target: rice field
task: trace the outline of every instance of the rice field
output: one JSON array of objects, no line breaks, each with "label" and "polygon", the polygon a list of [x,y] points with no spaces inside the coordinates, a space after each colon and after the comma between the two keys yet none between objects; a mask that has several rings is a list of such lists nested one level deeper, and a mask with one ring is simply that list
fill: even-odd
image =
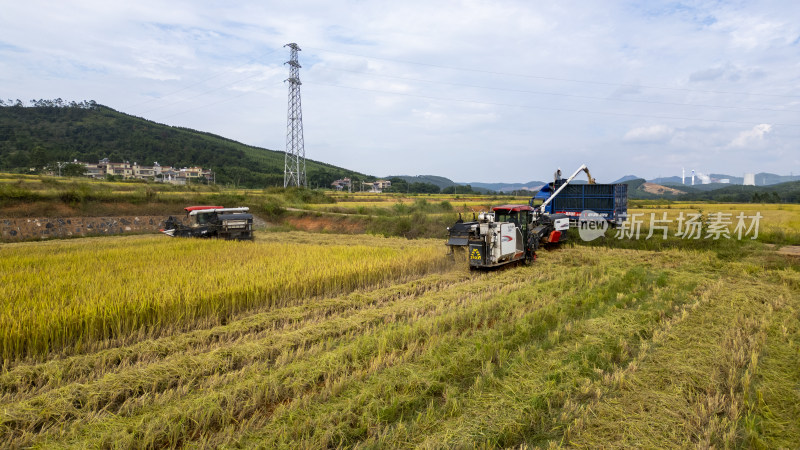
[{"label": "rice field", "polygon": [[[404,198],[393,201],[373,202],[342,202],[334,204],[316,204],[306,205],[304,209],[315,211],[344,214],[371,215],[386,215],[407,213],[421,203],[420,199]],[[426,208],[432,210],[441,210],[467,213],[485,211],[489,210],[491,205],[503,204],[505,202],[494,200],[464,201],[451,199],[435,201],[425,200]]]},{"label": "rice field", "polygon": [[0,245],[0,298],[4,299],[0,312],[0,363],[24,357],[41,357],[53,352],[76,352],[104,341],[156,336],[168,330],[220,323],[237,312],[258,307],[276,307],[325,293],[343,292],[424,272],[442,263],[444,250],[417,242],[383,245],[379,238],[342,238],[323,246],[324,238],[309,242],[306,237],[289,233],[276,242],[262,235],[256,242],[232,242],[213,240],[169,239],[162,236],[134,236],[109,239],[103,238]]},{"label": "rice field", "polygon": [[747,216],[762,215],[761,222],[767,230],[782,229],[788,231],[800,231],[800,204],[769,204],[747,203],[715,203],[675,202],[668,205],[655,205],[641,206],[629,209],[629,214],[642,214],[644,219],[649,220],[651,213],[655,212],[659,218],[663,213],[667,213],[669,218],[674,218],[683,213],[684,215],[702,213],[706,216],[710,214],[730,214],[734,219],[739,213],[743,213]]},{"label": "rice field", "polygon": [[[750,242],[733,259],[709,250],[671,249],[662,251],[580,246],[541,252],[536,264],[488,272],[469,272],[464,261],[447,261],[442,241],[282,232],[261,233],[256,243],[168,239],[149,235],[0,245],[3,299],[2,329],[7,342],[0,381],[0,442],[9,447],[95,447],[384,448],[411,447],[740,447],[793,448],[800,438],[800,262]],[[25,320],[15,336],[5,332]]]}]

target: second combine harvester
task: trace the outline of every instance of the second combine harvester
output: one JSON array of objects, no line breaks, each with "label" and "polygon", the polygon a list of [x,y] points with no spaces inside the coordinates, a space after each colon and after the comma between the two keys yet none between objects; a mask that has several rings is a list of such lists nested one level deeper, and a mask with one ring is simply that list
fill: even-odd
[{"label": "second combine harvester", "polygon": [[[614,226],[621,224],[627,217],[627,184],[598,185],[591,176],[587,167],[583,165],[567,179],[562,179],[559,170],[553,183],[545,185],[529,204],[512,204],[493,207],[491,212],[482,212],[471,222],[465,222],[461,219],[448,229],[449,237],[447,244],[453,251],[458,248],[466,249],[470,269],[491,268],[517,262],[529,264],[535,260],[538,248],[543,245],[557,244],[567,240],[571,220],[576,223],[582,211],[591,210]],[[569,185],[582,170],[587,174],[589,185]],[[572,188],[564,197],[562,204],[554,202],[568,186]],[[542,200],[542,204],[536,204],[536,200]]]}]

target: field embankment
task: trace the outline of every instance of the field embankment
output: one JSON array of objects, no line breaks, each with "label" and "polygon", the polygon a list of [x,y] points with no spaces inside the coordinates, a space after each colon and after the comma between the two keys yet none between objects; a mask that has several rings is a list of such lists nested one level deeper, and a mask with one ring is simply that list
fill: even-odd
[{"label": "field embankment", "polygon": [[95,235],[109,235],[129,233],[156,233],[162,226],[166,216],[119,216],[117,217],[83,217],[35,218],[6,218],[0,219],[0,242],[9,242],[42,239],[79,237]]}]

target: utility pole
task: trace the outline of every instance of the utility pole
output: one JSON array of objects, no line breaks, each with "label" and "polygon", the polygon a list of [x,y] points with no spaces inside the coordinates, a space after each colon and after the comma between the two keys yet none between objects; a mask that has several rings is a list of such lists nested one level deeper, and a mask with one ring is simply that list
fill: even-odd
[{"label": "utility pole", "polygon": [[300,65],[298,61],[298,52],[302,49],[295,43],[291,43],[284,46],[290,48],[290,60],[286,62],[290,67],[290,77],[285,81],[289,82],[287,125],[287,133],[285,155],[284,188],[291,186],[306,187],[306,168],[304,147],[300,88],[301,82],[299,76]]}]

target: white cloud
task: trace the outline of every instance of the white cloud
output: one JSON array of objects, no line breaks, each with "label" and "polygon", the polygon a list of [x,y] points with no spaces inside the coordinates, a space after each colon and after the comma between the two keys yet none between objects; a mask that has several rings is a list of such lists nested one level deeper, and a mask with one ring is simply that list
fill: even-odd
[{"label": "white cloud", "polygon": [[766,75],[764,71],[758,67],[742,67],[727,62],[726,64],[700,70],[690,74],[689,77],[689,82],[715,82],[722,79],[733,82],[737,82],[746,77],[754,80],[762,77]]},{"label": "white cloud", "polygon": [[622,139],[627,142],[644,143],[665,142],[670,140],[675,133],[674,129],[665,125],[655,125],[647,127],[640,127],[629,130]]},{"label": "white cloud", "polygon": [[706,81],[713,81],[718,79],[724,75],[727,69],[726,67],[718,66],[717,67],[709,68],[694,72],[690,75],[689,79],[691,82]]},{"label": "white cloud", "polygon": [[[172,124],[212,132],[249,144],[282,150],[285,141],[287,57],[286,42],[297,42],[303,50],[300,54],[306,156],[368,173],[429,173],[475,181],[547,179],[555,168],[538,163],[545,159],[562,168],[586,162],[597,176],[611,180],[628,173],[646,176],[677,174],[687,158],[698,158],[697,166],[714,172],[785,171],[797,139],[779,130],[756,128],[740,133],[735,124],[796,124],[800,81],[797,58],[800,11],[788,2],[712,2],[693,4],[612,1],[535,4],[522,0],[460,0],[391,2],[299,0],[290,3],[244,0],[233,5],[216,2],[142,0],[135,2],[25,0],[5,3],[0,18],[0,97],[90,99],[123,111]],[[771,153],[757,159],[743,148],[761,143],[769,132]],[[488,150],[496,162],[515,157],[519,164],[491,171],[484,164]],[[595,157],[621,141],[627,143],[619,157]],[[422,149],[418,159],[408,157],[410,149]]]},{"label": "white cloud", "polygon": [[772,125],[768,124],[758,124],[750,130],[743,131],[734,139],[730,142],[729,146],[742,148],[756,145],[764,140],[765,135],[772,131]]},{"label": "white cloud", "polygon": [[798,36],[798,26],[790,21],[779,18],[771,19],[761,14],[747,15],[743,14],[729,17],[726,21],[721,21],[718,26],[730,33],[731,41],[733,45],[749,50],[790,43]]}]

